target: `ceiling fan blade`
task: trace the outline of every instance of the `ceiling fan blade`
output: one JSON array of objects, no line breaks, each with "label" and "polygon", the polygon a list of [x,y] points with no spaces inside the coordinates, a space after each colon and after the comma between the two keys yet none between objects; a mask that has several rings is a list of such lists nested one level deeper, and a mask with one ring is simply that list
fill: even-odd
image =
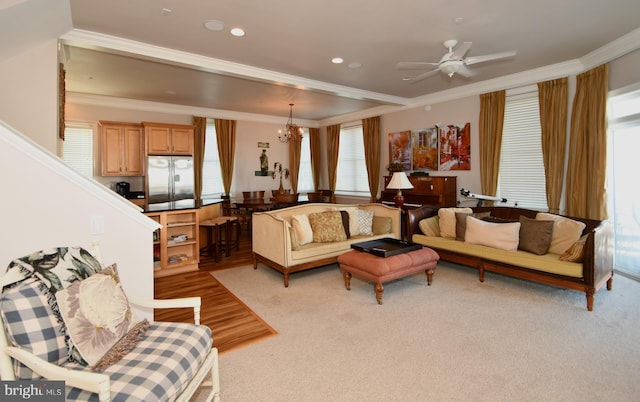
[{"label": "ceiling fan blade", "polygon": [[459,74],[464,77],[470,77],[475,75],[477,74],[473,71],[469,69],[464,65],[461,65],[456,72],[458,74]]},{"label": "ceiling fan blade", "polygon": [[450,57],[450,59],[462,59],[469,50],[472,44],[472,42],[464,42],[455,49]]},{"label": "ceiling fan blade", "polygon": [[406,70],[423,69],[429,66],[437,66],[438,64],[439,63],[421,62],[398,62],[396,65],[396,69],[402,70]]},{"label": "ceiling fan blade", "polygon": [[439,71],[439,69],[435,69],[420,74],[411,78],[411,83],[415,83],[434,75],[436,75]]},{"label": "ceiling fan blade", "polygon": [[509,51],[505,52],[497,53],[487,55],[471,57],[464,59],[465,65],[469,65],[487,61],[505,58],[511,57],[516,55],[517,51]]}]

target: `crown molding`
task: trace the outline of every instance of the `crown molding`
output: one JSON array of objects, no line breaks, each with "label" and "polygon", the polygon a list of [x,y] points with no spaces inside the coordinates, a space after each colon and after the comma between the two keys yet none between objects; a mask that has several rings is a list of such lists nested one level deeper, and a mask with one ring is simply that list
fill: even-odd
[{"label": "crown molding", "polygon": [[[65,101],[69,104],[84,105],[110,108],[132,110],[180,115],[189,115],[213,118],[275,124],[283,124],[284,121],[282,116],[276,116],[230,111],[226,110],[197,107],[185,105],[146,101],[73,92],[67,92]],[[296,124],[309,128],[315,128],[319,127],[319,122],[317,121],[296,118]]]},{"label": "crown molding", "polygon": [[375,101],[395,105],[402,105],[406,103],[406,98],[389,95],[345,86],[337,85],[246,65],[159,46],[84,30],[74,29],[59,37],[64,44],[95,50],[108,50],[115,53],[131,56],[148,60],[158,60],[175,65],[230,76],[262,82],[321,92],[353,99]]},{"label": "crown molding", "polygon": [[591,52],[580,58],[580,60],[584,67],[584,70],[588,70],[613,60],[631,52],[640,49],[640,28],[638,28],[625,35]]}]

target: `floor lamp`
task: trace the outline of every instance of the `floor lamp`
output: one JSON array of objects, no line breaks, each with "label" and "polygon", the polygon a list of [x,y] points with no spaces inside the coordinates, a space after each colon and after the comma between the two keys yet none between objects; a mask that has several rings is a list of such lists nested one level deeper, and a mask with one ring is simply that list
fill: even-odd
[{"label": "floor lamp", "polygon": [[413,189],[413,186],[409,180],[405,172],[394,172],[392,177],[390,181],[387,186],[387,189],[398,189],[396,196],[394,197],[395,205],[399,208],[403,206],[404,202],[404,197],[401,191],[403,189]]}]

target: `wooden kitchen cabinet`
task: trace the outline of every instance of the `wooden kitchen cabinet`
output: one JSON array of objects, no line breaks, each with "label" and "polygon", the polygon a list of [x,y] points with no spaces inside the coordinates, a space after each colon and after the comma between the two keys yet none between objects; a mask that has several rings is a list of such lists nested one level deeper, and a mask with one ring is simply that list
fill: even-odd
[{"label": "wooden kitchen cabinet", "polygon": [[100,121],[98,123],[100,128],[101,144],[101,171],[103,176],[144,176],[143,152],[144,148],[144,134],[141,124]]},{"label": "wooden kitchen cabinet", "polygon": [[147,155],[193,155],[194,143],[194,126],[153,123],[143,122],[147,144]]}]

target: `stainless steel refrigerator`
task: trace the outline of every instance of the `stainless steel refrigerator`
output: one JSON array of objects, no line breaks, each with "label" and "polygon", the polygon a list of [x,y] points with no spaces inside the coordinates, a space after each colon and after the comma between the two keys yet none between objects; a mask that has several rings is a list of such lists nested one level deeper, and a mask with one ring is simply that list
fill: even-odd
[{"label": "stainless steel refrigerator", "polygon": [[147,192],[148,202],[152,204],[194,199],[194,171],[193,158],[189,156],[148,156],[147,177],[148,187]]}]

